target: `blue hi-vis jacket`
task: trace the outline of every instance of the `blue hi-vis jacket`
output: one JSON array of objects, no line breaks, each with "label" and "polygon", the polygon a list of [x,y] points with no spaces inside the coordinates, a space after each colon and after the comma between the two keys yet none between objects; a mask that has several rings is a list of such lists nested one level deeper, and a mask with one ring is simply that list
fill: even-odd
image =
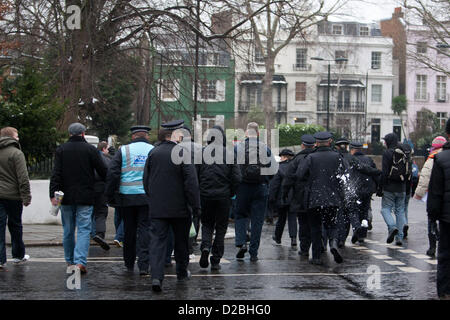
[{"label": "blue hi-vis jacket", "polygon": [[121,147],[120,149],[122,156],[121,181],[119,190],[120,194],[145,194],[143,183],[144,168],[149,152],[154,148],[151,144],[143,142],[135,142]]}]

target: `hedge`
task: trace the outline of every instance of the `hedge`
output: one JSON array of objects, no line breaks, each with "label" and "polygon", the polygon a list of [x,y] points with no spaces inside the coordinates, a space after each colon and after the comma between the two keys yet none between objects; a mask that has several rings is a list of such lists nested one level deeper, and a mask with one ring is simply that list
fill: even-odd
[{"label": "hedge", "polygon": [[305,134],[313,134],[317,132],[324,131],[326,130],[322,126],[314,124],[293,124],[295,125],[287,124],[283,124],[278,126],[279,132],[279,146],[281,147],[292,146],[301,144],[301,136]]}]

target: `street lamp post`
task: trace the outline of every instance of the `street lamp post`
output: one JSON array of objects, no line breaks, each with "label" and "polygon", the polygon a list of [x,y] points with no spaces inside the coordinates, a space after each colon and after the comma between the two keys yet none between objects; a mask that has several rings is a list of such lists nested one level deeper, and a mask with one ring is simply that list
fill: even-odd
[{"label": "street lamp post", "polygon": [[330,113],[330,80],[331,82],[330,75],[330,63],[331,61],[338,62],[345,62],[349,60],[346,58],[338,58],[327,60],[320,57],[311,57],[311,60],[324,61],[328,62],[328,69],[327,88],[327,131],[329,131]]}]

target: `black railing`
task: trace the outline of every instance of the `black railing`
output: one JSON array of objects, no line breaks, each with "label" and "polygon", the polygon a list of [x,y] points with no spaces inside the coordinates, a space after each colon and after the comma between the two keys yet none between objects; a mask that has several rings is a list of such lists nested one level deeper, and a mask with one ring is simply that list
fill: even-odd
[{"label": "black railing", "polygon": [[26,155],[27,167],[28,172],[30,179],[46,179],[50,178],[53,169],[54,161],[54,153],[43,153],[39,155],[32,155],[30,154]]},{"label": "black railing", "polygon": [[[330,101],[330,106],[329,108],[330,112],[336,112],[357,113],[364,113],[365,111],[365,103],[363,102],[340,102]],[[327,112],[327,102],[325,101],[318,101],[317,106],[317,111],[320,112]]]},{"label": "black railing", "polygon": [[311,71],[311,64],[294,64],[293,67],[293,71]]}]

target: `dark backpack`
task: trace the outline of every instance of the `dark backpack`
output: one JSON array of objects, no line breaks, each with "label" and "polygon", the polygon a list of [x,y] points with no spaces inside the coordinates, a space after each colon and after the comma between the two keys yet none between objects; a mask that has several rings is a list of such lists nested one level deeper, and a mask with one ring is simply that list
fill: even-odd
[{"label": "dark backpack", "polygon": [[398,146],[394,148],[391,169],[389,173],[389,179],[402,182],[407,180],[408,178],[408,174],[410,173],[409,164],[408,158],[403,149],[399,146]]},{"label": "dark backpack", "polygon": [[[243,180],[247,183],[260,183],[261,181],[261,169],[262,165],[260,161],[259,154],[259,141],[258,141],[256,149],[257,155],[257,163],[255,164],[249,164],[249,160],[250,158],[249,154],[250,150],[249,142],[245,140],[245,163],[242,167],[242,172]],[[254,152],[254,148],[252,148],[253,153]]]}]

